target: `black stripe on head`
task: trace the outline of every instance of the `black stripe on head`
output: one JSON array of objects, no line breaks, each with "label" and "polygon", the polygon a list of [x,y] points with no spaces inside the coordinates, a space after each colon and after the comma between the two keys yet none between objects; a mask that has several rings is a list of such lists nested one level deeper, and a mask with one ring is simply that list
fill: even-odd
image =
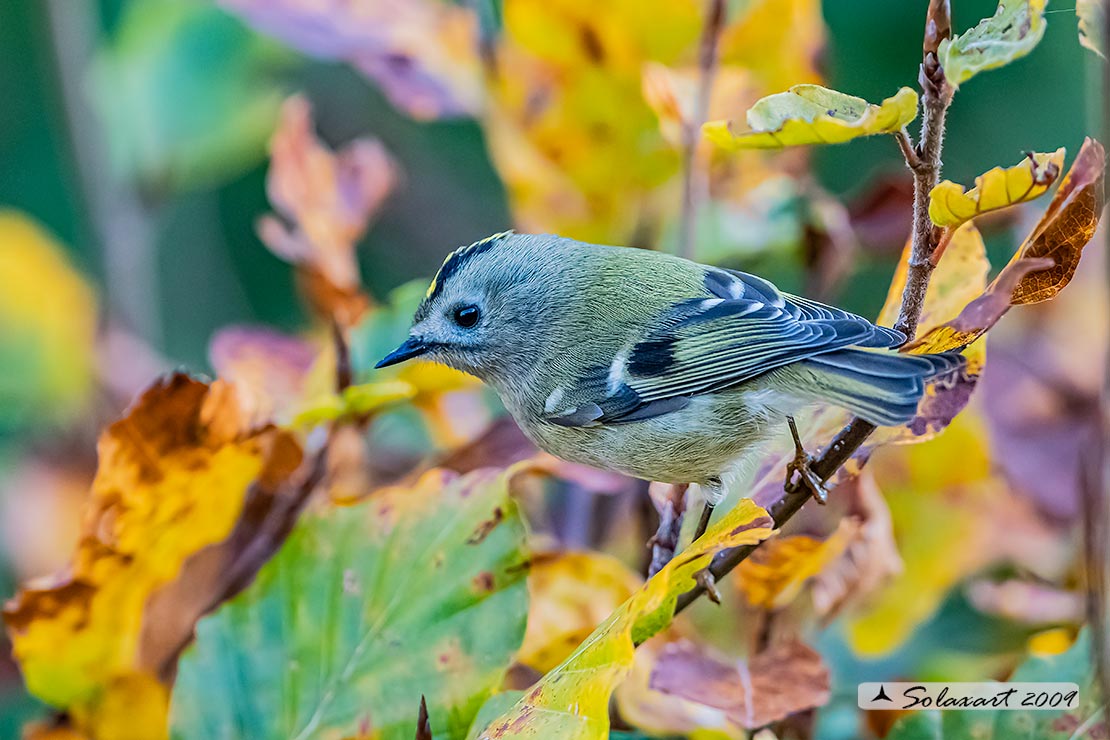
[{"label": "black stripe on head", "polygon": [[467,263],[476,256],[490,249],[502,239],[515,233],[510,230],[492,235],[467,246],[460,247],[449,254],[429,286],[424,301],[425,305],[431,302],[442,292],[447,281]]}]

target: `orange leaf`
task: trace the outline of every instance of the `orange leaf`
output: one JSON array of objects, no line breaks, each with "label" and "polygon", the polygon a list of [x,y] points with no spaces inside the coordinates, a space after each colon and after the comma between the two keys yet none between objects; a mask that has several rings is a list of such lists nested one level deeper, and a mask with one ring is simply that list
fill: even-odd
[{"label": "orange leaf", "polygon": [[1073,276],[1084,248],[1094,235],[1100,218],[1104,202],[1105,151],[1100,143],[1088,137],[1037,226],[1027,238],[1010,263],[1028,259],[1049,258],[1056,264],[1049,268],[1026,274],[1013,291],[1012,301],[1014,305],[1028,304],[1049,300],[1068,284]]},{"label": "orange leaf", "polygon": [[313,131],[312,110],[307,100],[295,95],[285,102],[278,128],[271,141],[271,164],[267,179],[267,192],[271,203],[281,216],[264,216],[258,223],[259,236],[276,256],[298,266],[302,287],[318,309],[348,325],[355,322],[367,304],[361,293],[355,247],[393,187],[396,177],[395,167],[382,145],[375,140],[357,139],[338,152],[333,152],[317,139]]},{"label": "orange leaf", "polygon": [[[171,674],[174,659],[191,637],[194,620],[241,584],[227,582],[233,574],[247,578],[254,571],[232,568],[231,547],[223,544],[242,528],[240,521],[249,506],[253,517],[265,513],[276,492],[300,464],[301,450],[290,436],[271,427],[252,429],[245,425],[231,387],[217,381],[211,387],[178,373],[151,386],[121,420],[106,428],[99,442],[99,467],[90,494],[82,536],[69,569],[53,578],[27,585],[5,607],[3,615],[29,691],[49,703],[67,710],[78,728],[98,736],[150,738],[164,737],[167,688],[160,680]],[[130,727],[129,732],[107,732],[107,727]]]}]

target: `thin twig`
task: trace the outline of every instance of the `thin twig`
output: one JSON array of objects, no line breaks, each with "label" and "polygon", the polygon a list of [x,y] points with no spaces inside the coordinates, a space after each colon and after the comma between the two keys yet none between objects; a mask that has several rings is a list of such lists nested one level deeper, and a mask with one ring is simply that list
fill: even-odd
[{"label": "thin twig", "polygon": [[[923,91],[922,102],[923,112],[920,144],[915,148],[896,134],[915,179],[914,220],[910,266],[900,311],[896,324],[910,340],[915,335],[931,273],[930,256],[935,245],[933,225],[928,214],[928,194],[939,178],[945,115],[953,94],[937,61],[935,50],[939,35],[938,28],[946,30],[947,0],[933,0],[930,5],[920,80]],[[858,417],[852,419],[836,436],[810,467],[824,484],[850,459],[876,429],[874,425]],[[677,600],[675,614],[679,613],[703,595],[713,583],[726,575],[754,552],[758,545],[750,545],[720,552],[704,572],[708,576]],[[784,483],[784,494],[768,508],[776,529],[780,528],[797,513],[812,495],[799,476]]]},{"label": "thin twig", "polygon": [[699,46],[699,80],[694,106],[690,119],[683,128],[683,182],[682,207],[677,254],[687,258],[693,257],[696,239],[698,204],[703,188],[699,182],[697,151],[702,123],[708,118],[713,83],[717,65],[717,48],[726,13],[725,0],[707,0],[707,10]]}]

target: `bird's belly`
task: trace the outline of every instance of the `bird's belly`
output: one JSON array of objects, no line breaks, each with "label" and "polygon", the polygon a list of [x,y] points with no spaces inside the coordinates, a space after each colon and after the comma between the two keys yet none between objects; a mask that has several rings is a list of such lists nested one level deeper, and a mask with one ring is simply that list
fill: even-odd
[{"label": "bird's belly", "polygon": [[724,392],[695,398],[686,408],[646,420],[618,424],[576,428],[540,423],[524,430],[540,448],[561,458],[650,480],[673,483],[702,483],[722,473],[747,452],[758,448],[772,432],[771,423],[776,414],[762,402],[755,403],[742,392]]}]

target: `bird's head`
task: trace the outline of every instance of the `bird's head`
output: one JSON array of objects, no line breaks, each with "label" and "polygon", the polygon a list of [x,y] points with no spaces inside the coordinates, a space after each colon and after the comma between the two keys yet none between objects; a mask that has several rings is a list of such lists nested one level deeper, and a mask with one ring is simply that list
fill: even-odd
[{"label": "bird's head", "polygon": [[433,280],[416,312],[407,339],[375,366],[384,367],[418,357],[445,364],[487,380],[494,379],[508,367],[517,368],[529,361],[529,339],[540,325],[543,294],[535,288],[544,281],[534,263],[529,267],[528,253],[534,252],[536,236],[504,232],[458,249],[449,255]]}]

